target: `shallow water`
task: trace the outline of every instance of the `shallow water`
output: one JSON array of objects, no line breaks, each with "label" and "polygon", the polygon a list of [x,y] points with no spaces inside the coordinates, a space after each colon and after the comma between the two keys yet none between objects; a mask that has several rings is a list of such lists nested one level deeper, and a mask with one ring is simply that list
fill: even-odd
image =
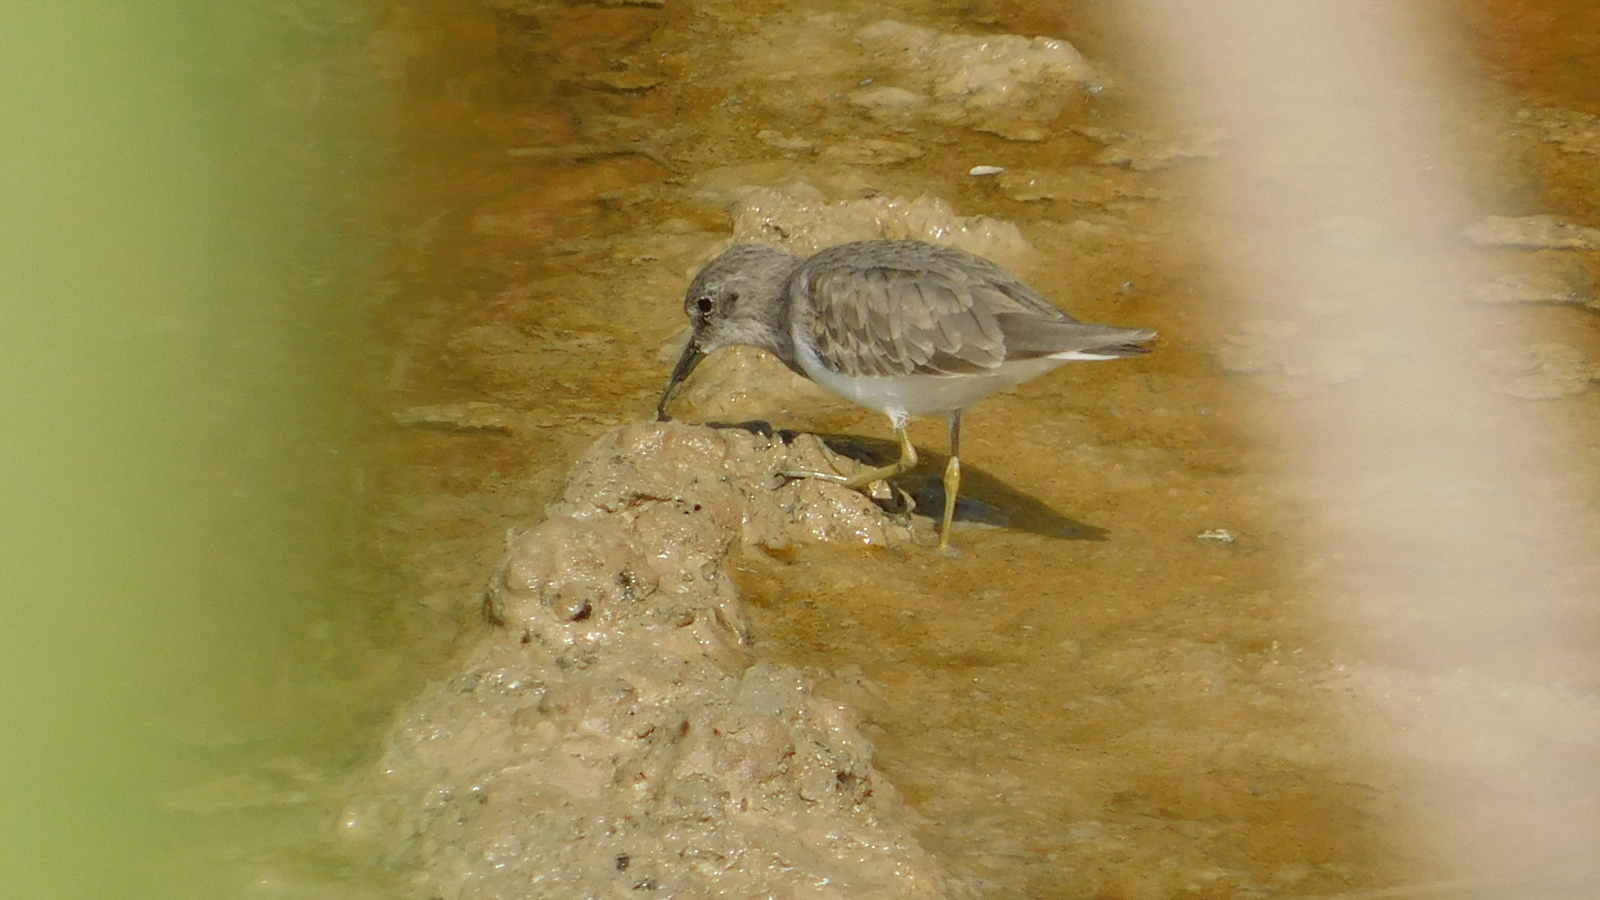
[{"label": "shallow water", "polygon": [[[1216,249],[1202,154],[1167,169],[1130,172],[1116,194],[1029,202],[968,168],[1092,166],[1106,148],[1083,129],[1027,143],[921,120],[866,116],[842,97],[881,71],[848,41],[859,26],[889,17],[952,32],[1047,34],[1069,39],[1113,77],[1062,121],[1183,144],[1149,39],[1104,4],[809,5],[689,4],[608,7],[508,3],[468,10],[411,6],[398,18],[417,42],[407,106],[416,127],[412,271],[389,309],[396,408],[479,401],[503,407],[499,431],[449,426],[391,437],[413,460],[420,530],[450,543],[433,558],[463,576],[495,557],[498,526],[538,513],[575,453],[613,422],[648,416],[669,364],[687,275],[725,240],[728,187],[806,179],[832,201],[882,195],[945,197],[962,213],[1012,220],[1042,253],[1018,271],[1081,319],[1156,328],[1164,336],[1148,359],[1065,369],[971,411],[963,449],[970,496],[1013,516],[1013,529],[961,528],[959,559],[830,547],[744,561],[761,653],[824,674],[830,691],[865,711],[882,766],[923,819],[920,838],[983,896],[1312,896],[1420,882],[1432,871],[1405,787],[1414,776],[1375,747],[1341,673],[1360,660],[1358,627],[1320,588],[1331,561],[1306,547],[1312,504],[1275,478],[1291,457],[1257,435],[1316,384],[1225,374],[1211,355],[1240,324],[1206,254]],[[1589,107],[1595,72],[1577,4],[1439,4],[1451,24],[1441,48],[1484,80],[1480,108],[1464,106],[1450,128],[1483,140],[1458,177],[1486,208],[1548,208],[1592,221],[1594,183],[1584,163],[1504,132],[1517,104]],[[751,391],[708,413],[871,439],[887,436],[876,415],[796,389]],[[1597,338],[1592,311],[1535,307],[1468,313],[1552,325],[1594,359]],[[1573,465],[1593,456],[1593,407],[1580,396],[1554,413],[1578,436]],[[863,135],[928,148],[922,156],[871,159],[836,149]],[[933,472],[942,462],[942,425],[923,421],[912,428]]]},{"label": "shallow water", "polygon": [[[420,681],[471,619],[508,527],[537,517],[576,456],[614,423],[649,417],[671,361],[688,274],[727,239],[730,187],[806,179],[831,200],[931,194],[963,213],[1013,221],[1041,255],[1016,262],[1017,271],[1079,318],[1158,329],[1157,352],[1142,360],[1068,367],[970,411],[962,448],[968,494],[1011,518],[1013,528],[961,527],[961,558],[826,546],[741,561],[760,654],[818,672],[828,692],[863,711],[883,769],[920,816],[919,838],[982,897],[1321,896],[1426,882],[1436,865],[1417,829],[1443,814],[1408,799],[1427,773],[1387,755],[1343,673],[1362,664],[1358,623],[1327,596],[1322,577],[1340,562],[1307,548],[1316,506],[1277,478],[1291,454],[1262,436],[1307,384],[1222,372],[1212,352],[1241,330],[1216,268],[1205,154],[1153,171],[1098,166],[1105,144],[1079,129],[1029,143],[931,121],[866,115],[842,97],[881,70],[848,40],[859,26],[889,17],[952,32],[1044,34],[1069,40],[1111,78],[1061,121],[1147,137],[1157,150],[1182,144],[1180,99],[1164,93],[1157,51],[1113,5],[1020,3],[580,5],[508,2],[394,5],[371,18],[286,7],[259,12],[308,48],[241,90],[281,116],[394,117],[392,179],[331,187],[341,159],[372,160],[371,130],[340,144],[309,125],[287,139],[243,129],[242,159],[312,161],[230,193],[282,217],[224,234],[241,246],[265,234],[266,261],[233,247],[193,295],[154,285],[146,323],[199,321],[185,347],[220,347],[226,362],[166,354],[153,391],[78,422],[196,395],[160,385],[217,385],[180,412],[221,449],[174,454],[152,417],[131,416],[123,446],[146,447],[152,491],[117,508],[149,512],[186,497],[171,531],[134,517],[153,545],[124,551],[128,560],[215,559],[198,583],[126,593],[77,588],[53,603],[103,627],[60,668],[85,674],[63,709],[127,709],[115,767],[94,747],[62,770],[128,772],[107,782],[37,782],[73,796],[129,797],[98,823],[109,846],[148,828],[148,844],[202,846],[201,870],[158,864],[153,884],[256,882],[272,896],[346,876],[345,895],[384,888],[387,870],[328,849],[341,775],[375,742],[387,709]],[[1453,24],[1439,44],[1485,85],[1451,127],[1481,142],[1459,177],[1487,210],[1557,213],[1600,222],[1592,165],[1507,125],[1518,105],[1600,112],[1593,12],[1584,3],[1463,3],[1436,3]],[[881,418],[781,381],[711,411],[863,439],[888,437]],[[1549,403],[1571,440],[1559,478],[1569,503],[1592,510],[1597,422],[1591,392]],[[966,172],[979,163],[1048,170],[1077,165],[1121,179],[1120,190],[1038,200]],[[1475,310],[1474,317],[1556,329],[1591,360],[1600,356],[1593,311],[1544,306]],[[145,627],[153,687],[128,700],[96,689],[129,671],[111,652],[131,627]],[[160,304],[221,293],[249,302],[191,317]],[[61,808],[60,829],[35,828],[38,859],[89,818]],[[859,135],[926,148],[920,157],[860,156]],[[31,592],[51,597],[78,555],[40,566]],[[943,426],[914,425],[930,473],[943,463]],[[392,269],[383,245],[351,248],[349,232],[395,236]],[[61,744],[103,744],[97,725],[60,732]],[[29,696],[44,696],[53,669],[34,665]],[[1590,627],[1563,654],[1593,659]],[[203,139],[180,131],[144,158]],[[82,606],[82,595],[121,597],[111,610]],[[155,617],[138,597],[179,597]],[[142,200],[171,182],[157,179],[127,190]],[[238,42],[258,22],[220,23]],[[370,336],[346,309],[372,308]],[[381,183],[382,207],[352,198]],[[231,206],[205,221],[250,221]],[[1526,401],[1507,401],[1502,415],[1517,423]],[[230,506],[239,493],[278,501]],[[159,233],[195,233],[187,219]]]}]

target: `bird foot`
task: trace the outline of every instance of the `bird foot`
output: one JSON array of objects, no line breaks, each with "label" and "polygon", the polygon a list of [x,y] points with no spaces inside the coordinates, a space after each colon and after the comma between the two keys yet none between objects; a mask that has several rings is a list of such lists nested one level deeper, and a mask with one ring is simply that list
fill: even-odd
[{"label": "bird foot", "polygon": [[898,464],[865,469],[861,469],[859,463],[832,450],[819,436],[810,435],[823,458],[831,471],[824,471],[792,469],[781,470],[777,473],[786,480],[813,478],[839,484],[854,489],[862,490],[870,498],[875,499],[893,492],[886,487],[878,490],[874,486],[892,476],[900,474],[904,469]]}]

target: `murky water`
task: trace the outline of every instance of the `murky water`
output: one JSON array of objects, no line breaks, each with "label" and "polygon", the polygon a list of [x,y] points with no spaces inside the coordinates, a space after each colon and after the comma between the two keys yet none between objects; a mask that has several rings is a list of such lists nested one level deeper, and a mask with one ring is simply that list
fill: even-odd
[{"label": "murky water", "polygon": [[[618,7],[510,4],[475,10],[410,8],[401,26],[420,43],[411,70],[410,110],[429,138],[416,146],[414,270],[393,306],[395,407],[480,401],[539,415],[495,434],[459,427],[393,437],[413,458],[423,531],[448,538],[435,560],[460,576],[459,597],[497,551],[497,526],[534,514],[576,451],[613,421],[646,416],[660,387],[686,275],[725,238],[728,186],[806,179],[832,201],[879,195],[946,197],[961,212],[1014,220],[1044,256],[1022,274],[1081,318],[1157,328],[1165,339],[1147,361],[1068,369],[974,410],[964,451],[972,496],[1014,514],[1018,528],[962,530],[960,560],[823,547],[780,559],[750,557],[744,567],[762,653],[826,674],[830,690],[865,712],[885,769],[924,819],[920,837],[984,896],[1320,895],[1417,881],[1423,868],[1394,772],[1356,729],[1335,688],[1349,627],[1318,604],[1319,559],[1301,553],[1303,509],[1269,478],[1282,460],[1252,434],[1276,402],[1255,382],[1220,372],[1211,352],[1235,325],[1204,260],[1203,147],[1186,163],[1133,171],[1115,194],[1036,199],[966,172],[980,163],[1054,170],[1104,159],[1103,130],[1137,135],[1166,150],[1185,143],[1139,54],[1150,46],[1106,9],[1003,4],[805,8],[705,3]],[[1023,142],[924,121],[865,114],[842,97],[882,72],[849,38],[860,26],[891,16],[942,30],[1065,36],[1116,77],[1047,141]],[[1575,9],[1534,16],[1463,5],[1450,50],[1537,103],[1584,107],[1593,69],[1557,48]],[[759,394],[736,408],[794,428],[882,437],[876,416],[825,400]],[[1503,190],[1583,217],[1593,205],[1589,173],[1539,147],[1512,143],[1538,187]],[[927,148],[918,156],[873,159],[838,150],[865,136]],[[1571,310],[1521,309],[1529,317],[1562,317],[1575,343],[1593,354],[1593,320]],[[912,433],[939,465],[940,426],[922,422]],[[1458,124],[1467,133],[1493,132],[1493,112]],[[1028,520],[1024,497],[1048,510]]]},{"label": "murky water", "polygon": [[[1253,435],[1279,402],[1256,381],[1221,373],[1212,352],[1237,325],[1205,260],[1205,147],[1164,114],[1147,40],[1101,5],[786,6],[669,3],[666,7],[505,4],[472,11],[411,8],[405,28],[422,43],[412,69],[411,111],[431,137],[418,151],[416,272],[394,307],[397,407],[477,400],[538,413],[537,421],[493,436],[463,429],[395,436],[416,459],[430,522],[480,565],[495,554],[494,527],[536,512],[576,450],[612,421],[646,416],[662,380],[686,275],[724,239],[729,186],[807,180],[832,201],[881,195],[945,197],[961,212],[1012,220],[1044,255],[1022,273],[1080,318],[1157,328],[1165,337],[1148,360],[1068,369],[973,410],[964,451],[972,496],[1014,515],[1013,529],[963,529],[960,560],[828,548],[746,560],[744,585],[758,607],[757,640],[764,655],[824,673],[830,690],[866,713],[884,768],[921,815],[921,838],[984,896],[1311,896],[1415,882],[1425,870],[1394,770],[1365,739],[1332,676],[1348,658],[1348,623],[1319,604],[1320,559],[1303,552],[1305,509],[1270,478],[1284,459]],[[884,72],[850,37],[862,26],[887,17],[948,31],[1048,34],[1070,39],[1114,77],[1046,141],[1028,142],[854,108],[843,97]],[[1585,108],[1596,80],[1591,57],[1566,52],[1582,10],[1454,4],[1447,51],[1504,86],[1494,111],[1463,113],[1462,132],[1493,135],[1496,116],[1520,102]],[[1041,198],[965,173],[978,164],[1051,170],[1103,161],[1105,131],[1132,135],[1189,160],[1125,172],[1117,191]],[[1525,169],[1483,197],[1550,205],[1581,218],[1594,208],[1587,162],[1495,137],[1484,154],[1512,153]],[[727,410],[826,433],[884,437],[882,421],[838,402],[757,392]],[[1574,344],[1594,355],[1592,314],[1535,307],[1516,314],[1560,319]],[[921,155],[851,155],[858,137],[912,143]],[[913,427],[937,469],[942,433],[937,422]],[[1570,408],[1580,434],[1595,434],[1587,406]]]},{"label": "murky water", "polygon": [[[831,546],[741,560],[761,655],[818,672],[827,692],[862,711],[882,768],[921,817],[919,839],[982,897],[1326,896],[1417,883],[1430,874],[1404,787],[1417,777],[1375,748],[1338,673],[1352,661],[1351,625],[1320,588],[1330,560],[1306,549],[1310,507],[1276,480],[1286,453],[1258,436],[1303,384],[1224,372],[1214,352],[1242,332],[1214,268],[1205,166],[1228,145],[1211,142],[1162,90],[1151,40],[1104,3],[567,4],[506,1],[478,4],[399,3],[371,19],[284,8],[273,21],[315,50],[252,88],[267,107],[349,117],[395,98],[394,169],[383,208],[280,205],[294,172],[237,190],[278,219],[228,236],[304,234],[305,245],[201,281],[251,297],[285,290],[288,306],[167,310],[153,300],[143,325],[249,366],[164,370],[151,383],[216,384],[180,413],[208,424],[217,447],[174,455],[139,416],[130,425],[165,467],[147,481],[218,513],[185,516],[180,533],[133,557],[225,560],[202,582],[246,585],[229,591],[150,589],[185,598],[162,619],[56,601],[83,621],[136,623],[186,662],[132,701],[153,762],[124,780],[156,780],[106,840],[148,823],[154,796],[163,837],[203,845],[214,880],[264,879],[279,894],[350,870],[323,842],[340,800],[336,776],[371,746],[388,705],[423,678],[471,616],[509,526],[536,518],[579,452],[615,423],[650,416],[670,362],[687,277],[730,233],[726,204],[740,186],[808,182],[826,199],[939,196],[961,213],[1013,221],[1038,254],[1016,262],[1019,273],[1080,318],[1160,330],[1157,352],[1137,361],[1070,367],[971,410],[962,447],[969,495],[1011,517],[1011,528],[961,527],[959,559]],[[1592,10],[1550,3],[1438,3],[1453,23],[1444,51],[1485,77],[1484,102],[1454,125],[1487,148],[1470,165],[1512,173],[1476,193],[1488,205],[1600,221],[1592,158],[1512,131],[1519,106],[1600,112]],[[1043,34],[1072,41],[1106,77],[1037,142],[850,103],[847,94],[887,79],[885,64],[853,40],[862,27],[889,17],[945,32]],[[888,436],[880,417],[776,382],[725,407],[785,427],[872,438]],[[1591,392],[1553,403],[1574,439],[1566,481],[1590,507],[1597,422]],[[322,198],[333,157],[372,151],[309,128],[259,148],[260,158],[323,160],[307,196]],[[1583,308],[1539,306],[1481,312],[1555,328],[1589,360],[1600,359],[1598,320]],[[392,271],[378,260],[352,277],[345,214],[398,237]],[[967,174],[974,165],[1093,174],[1092,182],[1044,190]],[[371,347],[354,360],[336,350],[356,325],[307,299],[353,303],[375,310]],[[943,461],[942,425],[923,421],[912,430],[933,472]],[[238,493],[286,498],[217,529],[193,524],[237,520]],[[353,373],[360,405],[337,400],[327,369]],[[383,887],[383,865],[359,868],[352,892]],[[36,843],[38,856],[83,821],[68,817]],[[182,493],[195,471],[233,493]],[[58,584],[69,557],[31,583]],[[79,772],[105,765],[98,755],[70,764]],[[1120,151],[1141,165],[1104,165]]]}]

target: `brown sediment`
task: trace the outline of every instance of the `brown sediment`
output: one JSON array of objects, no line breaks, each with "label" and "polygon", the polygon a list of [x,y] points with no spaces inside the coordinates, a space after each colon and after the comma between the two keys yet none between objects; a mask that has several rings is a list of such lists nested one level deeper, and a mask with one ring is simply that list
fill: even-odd
[{"label": "brown sediment", "polygon": [[908,549],[911,534],[854,491],[811,480],[785,480],[779,472],[821,463],[811,442],[795,447],[748,431],[669,424],[627,425],[603,437],[574,467],[561,498],[538,525],[514,531],[482,603],[488,625],[442,677],[403,710],[377,765],[340,819],[347,838],[379,847],[424,896],[588,897],[627,891],[660,891],[662,896],[802,894],[854,898],[929,898],[950,895],[945,876],[909,828],[912,817],[880,771],[850,709],[817,693],[812,676],[768,661],[751,645],[746,612],[729,572],[734,548],[781,553],[798,543],[842,541],[869,547]]},{"label": "brown sediment", "polygon": [[[375,477],[374,492],[401,499],[414,568],[430,581],[430,604],[473,611],[506,529],[537,520],[545,503],[562,498],[548,520],[514,539],[491,610],[501,624],[447,665],[390,742],[395,809],[411,804],[421,835],[375,829],[423,884],[464,886],[495,852],[515,871],[586,888],[699,877],[681,851],[697,828],[757,847],[736,818],[716,816],[674,832],[669,817],[724,807],[738,791],[669,764],[662,737],[627,737],[629,713],[699,722],[677,743],[723,760],[740,745],[709,740],[719,722],[740,722],[782,747],[838,746],[739,790],[759,805],[831,775],[842,788],[826,801],[854,829],[881,818],[877,860],[908,859],[905,882],[869,865],[845,873],[884,888],[973,890],[990,897],[1208,897],[1355,893],[1419,881],[1401,798],[1408,771],[1378,757],[1359,734],[1403,725],[1403,712],[1373,713],[1373,697],[1414,684],[1351,659],[1338,608],[1318,605],[1317,578],[1341,562],[1305,550],[1306,505],[1269,476],[1283,454],[1251,437],[1253,423],[1396,359],[1389,344],[1328,347],[1318,365],[1287,372],[1278,349],[1296,336],[1281,322],[1236,322],[1223,307],[1207,255],[1215,238],[1192,167],[1229,148],[1162,120],[1109,12],[1095,4],[992,3],[795,9],[787,4],[671,3],[659,9],[506,2],[473,7],[411,5],[400,27],[419,37],[410,94],[417,134],[407,278],[386,314],[398,360],[385,400],[399,425],[381,436],[408,465]],[[973,409],[963,450],[970,495],[1010,518],[1010,528],[964,527],[960,560],[940,560],[913,542],[900,552],[860,551],[860,541],[748,540],[742,512],[775,502],[757,472],[789,450],[751,435],[614,424],[648,417],[669,369],[688,273],[731,239],[847,239],[836,228],[906,228],[967,220],[994,253],[1074,315],[1161,331],[1157,353],[1132,365],[1072,367]],[[862,79],[895,80],[854,38],[861,27],[889,17],[944,32],[1042,34],[1072,40],[1113,81],[1102,98],[1065,104],[1041,141],[1012,140],[932,117],[901,94],[850,98]],[[1551,3],[1473,4],[1462,46],[1503,49],[1508,96],[1460,124],[1553,183],[1494,183],[1484,214],[1556,213],[1597,225],[1592,159],[1572,137],[1596,109],[1568,21],[1587,14]],[[684,414],[886,439],[882,418],[826,396],[755,353],[711,361],[684,390]],[[649,543],[671,519],[706,549],[716,586],[670,628],[646,612],[679,592]],[[1600,359],[1600,337],[1582,304],[1474,308],[1465,315],[1522,316],[1561,329],[1586,360]],[[587,501],[574,481],[621,464],[657,486],[631,500]],[[589,632],[665,655],[559,666]],[[706,465],[698,484],[667,455],[656,473],[645,435],[678,435]],[[566,866],[550,853],[573,823],[624,822],[612,837],[589,828],[583,865]],[[654,766],[631,813],[612,784],[630,746]],[[1539,250],[1535,268],[1583,291],[1597,265]],[[913,424],[931,472],[944,463],[939,423]],[[595,87],[595,76],[648,64],[628,92]],[[1572,406],[1575,434],[1600,434],[1593,409]],[[1361,242],[1361,223],[1332,223],[1324,240]],[[418,716],[432,707],[442,740],[423,744]],[[739,489],[713,484],[729,465],[755,479]],[[770,714],[750,697],[785,697],[795,716]],[[1337,298],[1306,298],[1307,315],[1337,314]],[[711,498],[697,514],[675,506],[687,490]],[[1005,164],[1011,178],[967,176],[979,164]],[[830,725],[840,702],[861,722]],[[519,819],[501,801],[532,795]],[[891,783],[915,814],[902,816],[886,786]],[[616,579],[634,566],[655,580]]]}]

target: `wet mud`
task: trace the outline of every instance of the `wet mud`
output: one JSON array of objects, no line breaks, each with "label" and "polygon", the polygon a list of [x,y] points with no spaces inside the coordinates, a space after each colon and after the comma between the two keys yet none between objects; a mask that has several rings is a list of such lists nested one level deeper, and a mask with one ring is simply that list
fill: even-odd
[{"label": "wet mud", "polygon": [[[1306,498],[1279,483],[1284,448],[1262,445],[1256,427],[1305,395],[1358,380],[1389,346],[1340,346],[1295,369],[1293,323],[1241,319],[1215,281],[1201,167],[1227,150],[1226,137],[1172,114],[1127,23],[1106,4],[946,3],[807,6],[710,2],[496,3],[398,6],[384,48],[404,60],[413,140],[395,210],[407,224],[398,289],[382,311],[391,361],[374,393],[390,417],[375,434],[371,495],[394,525],[378,544],[416,577],[427,622],[459,617],[458,648],[427,691],[400,713],[377,768],[356,778],[341,826],[349,842],[425,896],[617,896],[676,889],[690,895],[1192,898],[1353,896],[1427,881],[1405,786],[1426,775],[1376,749],[1372,735],[1404,730],[1404,696],[1452,686],[1363,661],[1319,578],[1335,561],[1308,552]],[[944,240],[1002,261],[1077,318],[1158,330],[1154,354],[1140,360],[1071,365],[970,410],[962,450],[966,499],[953,560],[934,554],[928,487],[944,464],[942,422],[912,424],[925,461],[904,483],[920,511],[890,514],[842,488],[772,477],[807,439],[647,422],[683,336],[682,292],[696,267],[733,241],[762,241],[797,253],[869,236]],[[1600,144],[1596,57],[1558,51],[1588,13],[1551,3],[1460,3],[1452,40],[1490,87],[1459,128],[1488,137],[1483,166],[1507,171],[1467,231],[1486,263],[1462,276],[1463,305],[1560,333],[1562,339],[1485,348],[1484,384],[1507,404],[1554,403],[1574,440],[1564,502],[1593,506],[1600,340],[1594,248],[1558,249],[1600,221],[1592,162]],[[703,365],[673,407],[686,422],[750,422],[821,435],[854,456],[890,455],[887,422],[805,383],[759,352],[727,351]],[[1541,696],[1577,726],[1550,739],[1587,747],[1594,682]],[[1361,222],[1332,223],[1324,241],[1369,241]],[[1556,215],[1572,228],[1487,219]]]}]

